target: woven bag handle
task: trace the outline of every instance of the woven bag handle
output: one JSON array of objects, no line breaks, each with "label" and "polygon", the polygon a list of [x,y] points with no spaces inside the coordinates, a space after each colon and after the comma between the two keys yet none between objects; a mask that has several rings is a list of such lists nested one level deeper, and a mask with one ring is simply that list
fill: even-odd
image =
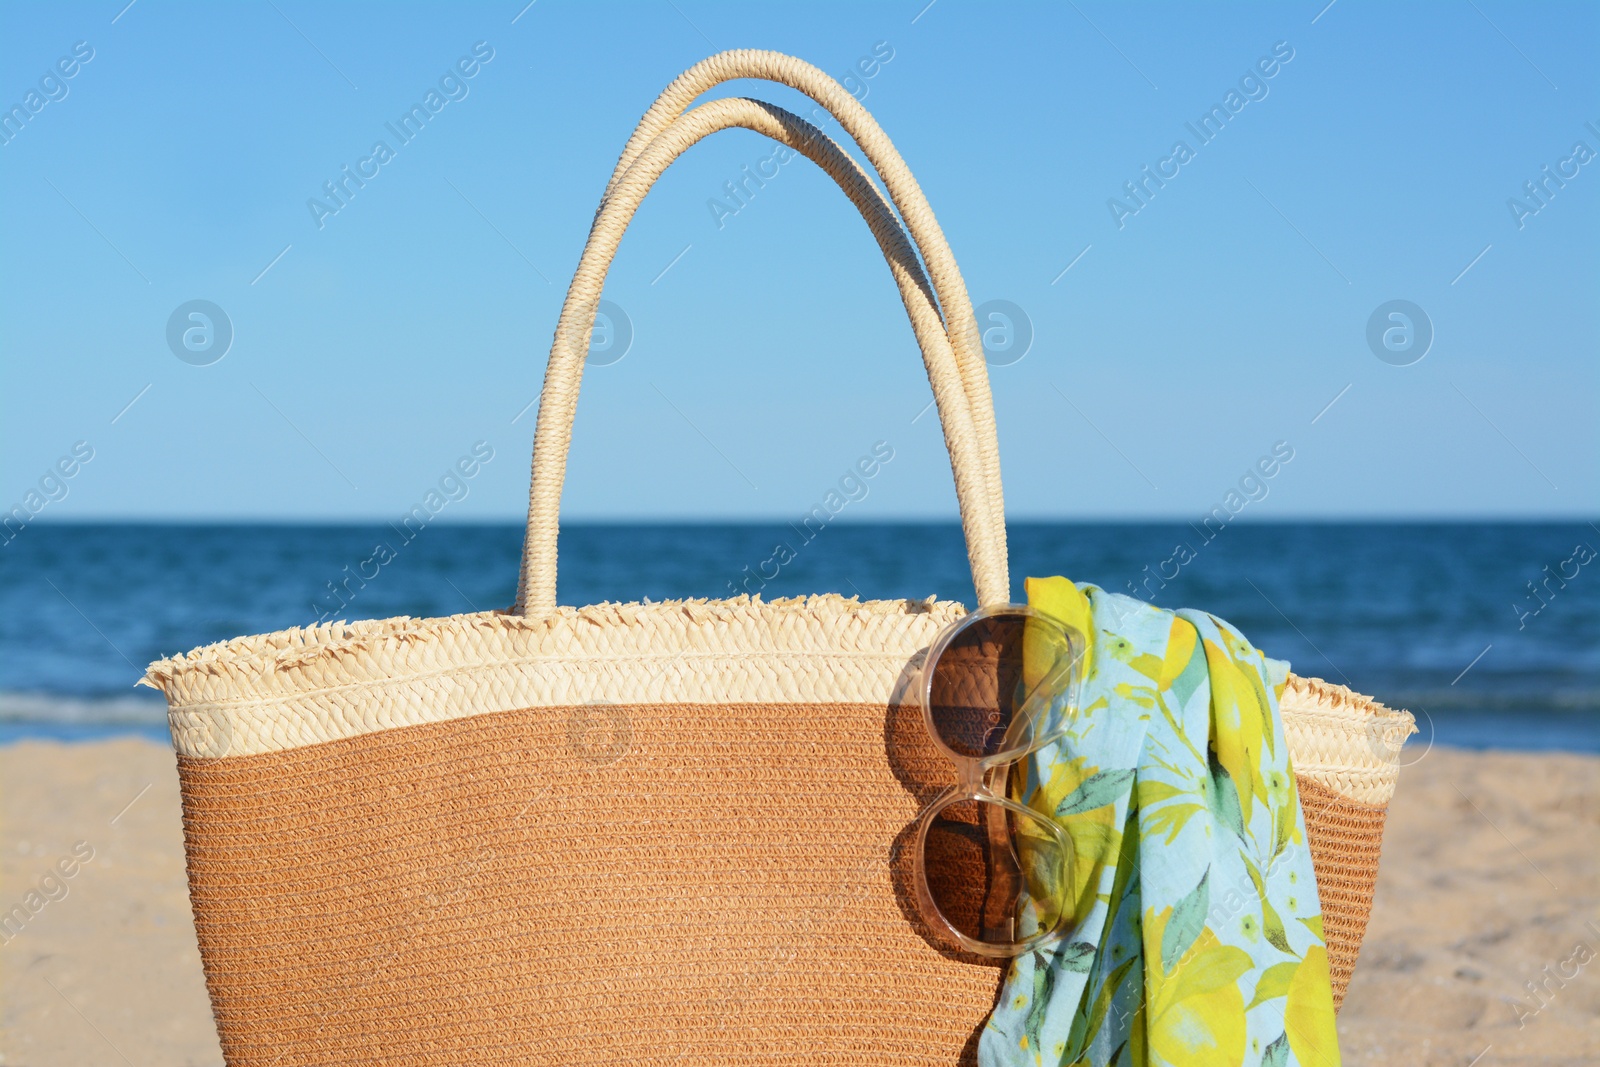
[{"label": "woven bag handle", "polygon": [[702,94],[728,80],[759,79],[780,83],[806,95],[829,111],[858,145],[882,180],[921,253],[939,299],[982,450],[982,469],[994,510],[993,517],[1002,565],[1006,565],[1007,549],[996,423],[981,341],[971,302],[954,256],[925,197],[906,163],[871,114],[836,80],[810,63],[775,51],[744,49],[722,52],[695,64],[672,82],[646,112],[623,151],[605,193],[608,198],[622,176],[648,145]]},{"label": "woven bag handle", "polygon": [[538,415],[528,525],[516,610],[533,617],[556,609],[556,554],[560,497],[587,345],[607,270],[628,223],[651,186],[671,162],[700,139],[721,129],[740,126],[773,138],[813,159],[839,183],[866,218],[890,264],[923,353],[949,450],[979,603],[1003,602],[1010,594],[1003,547],[1003,523],[997,522],[982,467],[980,439],[955,356],[916,256],[889,205],[857,163],[813,125],[779,108],[750,99],[715,100],[675,119],[639,155],[603,201],[565,300],[553,343]]}]

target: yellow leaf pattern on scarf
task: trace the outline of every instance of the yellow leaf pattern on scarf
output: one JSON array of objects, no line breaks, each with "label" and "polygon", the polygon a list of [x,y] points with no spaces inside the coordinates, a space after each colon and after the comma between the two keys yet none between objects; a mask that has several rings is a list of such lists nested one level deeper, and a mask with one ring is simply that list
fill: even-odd
[{"label": "yellow leaf pattern on scarf", "polygon": [[1235,1067],[1242,1063],[1245,1041],[1244,1003],[1237,980],[1253,967],[1251,956],[1241,948],[1222,944],[1210,929],[1205,929],[1169,973],[1162,970],[1160,945],[1173,909],[1168,908],[1159,913],[1147,912],[1144,921],[1146,984],[1150,1004],[1147,1016],[1147,1040],[1160,1062],[1201,1067]]},{"label": "yellow leaf pattern on scarf", "polygon": [[1327,956],[1324,945],[1316,945],[1308,951],[1288,986],[1284,1015],[1286,1032],[1295,1056],[1304,1067],[1337,1067],[1340,1061],[1336,1034]]},{"label": "yellow leaf pattern on scarf", "polygon": [[1212,689],[1213,727],[1212,743],[1219,763],[1227,770],[1239,792],[1239,800],[1245,824],[1250,824],[1255,800],[1268,801],[1268,787],[1262,772],[1261,759],[1267,747],[1267,735],[1271,726],[1270,712],[1259,677],[1248,677],[1229,653],[1211,641],[1205,641],[1204,646]]}]

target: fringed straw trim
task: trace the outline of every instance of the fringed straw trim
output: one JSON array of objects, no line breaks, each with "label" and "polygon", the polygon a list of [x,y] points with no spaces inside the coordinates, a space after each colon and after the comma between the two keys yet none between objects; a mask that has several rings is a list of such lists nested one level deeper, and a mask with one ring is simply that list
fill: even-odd
[{"label": "fringed straw trim", "polygon": [[153,664],[143,682],[165,693],[176,746],[186,756],[254,755],[402,726],[501,711],[592,703],[886,703],[910,659],[965,610],[960,604],[934,601],[862,601],[830,595],[763,601],[758,598],[595,605],[533,620],[505,613],[482,613],[427,620],[405,618],[298,628],[221,643]]},{"label": "fringed straw trim", "polygon": [[1406,739],[1417,730],[1411,713],[1393,709],[1344,687],[1318,679],[1291,675],[1279,703],[1296,774],[1307,774],[1345,797],[1370,805],[1385,806],[1393,795],[1398,774],[1400,749]]}]

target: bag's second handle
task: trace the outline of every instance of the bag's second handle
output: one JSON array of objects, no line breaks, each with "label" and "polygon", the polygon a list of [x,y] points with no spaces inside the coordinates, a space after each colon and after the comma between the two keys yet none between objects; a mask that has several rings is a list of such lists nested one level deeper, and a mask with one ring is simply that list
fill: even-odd
[{"label": "bag's second handle", "polygon": [[719,100],[680,117],[656,137],[612,189],[597,216],[561,313],[543,391],[535,443],[533,484],[517,609],[534,616],[554,610],[559,502],[587,344],[605,275],[625,228],[654,181],[678,155],[709,133],[731,126],[744,126],[787,144],[818,162],[845,188],[867,216],[896,275],[924,355],[950,454],[979,603],[1000,603],[1008,598],[1003,521],[989,495],[981,441],[960,369],[919,268],[892,213],[860,168],[816,128],[779,108],[744,100]]},{"label": "bag's second handle", "polygon": [[915,177],[876,120],[838,81],[813,65],[795,57],[770,50],[737,49],[713,55],[686,70],[665,89],[642,118],[621,155],[606,190],[607,198],[640,153],[702,94],[722,83],[740,79],[761,79],[785,85],[820,103],[858,144],[887,189],[924,261],[939,299],[947,333],[955,355],[978,437],[984,476],[995,513],[1002,564],[1007,556],[996,424],[981,339],[968,293],[951,249]]}]

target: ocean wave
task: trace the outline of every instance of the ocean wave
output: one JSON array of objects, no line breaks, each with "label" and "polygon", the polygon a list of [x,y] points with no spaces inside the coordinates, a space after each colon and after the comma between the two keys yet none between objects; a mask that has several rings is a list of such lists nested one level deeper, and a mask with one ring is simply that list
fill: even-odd
[{"label": "ocean wave", "polygon": [[0,692],[0,723],[20,724],[29,723],[94,726],[166,727],[166,703],[159,697],[122,696],[105,698],[88,698],[70,695],[33,692]]}]

